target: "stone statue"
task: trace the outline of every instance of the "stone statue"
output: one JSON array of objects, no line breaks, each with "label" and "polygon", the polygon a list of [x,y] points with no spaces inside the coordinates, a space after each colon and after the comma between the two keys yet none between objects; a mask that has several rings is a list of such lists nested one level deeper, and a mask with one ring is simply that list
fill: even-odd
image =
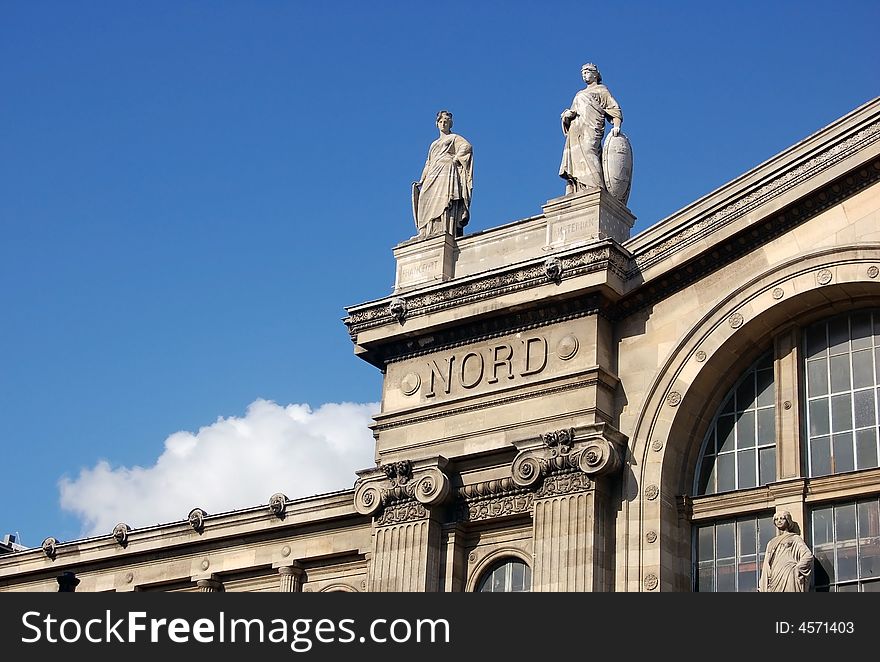
[{"label": "stone statue", "polygon": [[426,238],[446,233],[460,237],[468,221],[473,182],[473,152],[471,144],[461,136],[451,132],[453,121],[452,113],[443,109],[437,113],[436,122],[440,135],[430,146],[426,162],[419,181],[412,184],[413,212],[419,238]]},{"label": "stone statue", "polygon": [[774,515],[773,522],[780,533],[768,542],[762,567],[758,591],[763,592],[808,592],[813,568],[813,555],[802,538],[795,531],[795,526],[789,511],[781,510]]},{"label": "stone statue", "polygon": [[[621,132],[623,114],[619,105],[603,82],[596,64],[588,63],[582,66],[582,77],[587,86],[576,94],[570,108],[562,112],[561,119],[565,142],[559,174],[566,182],[566,194],[598,188],[608,190],[625,205],[629,194],[632,169],[632,155],[628,140]],[[607,121],[613,125],[604,152],[602,142]]]}]

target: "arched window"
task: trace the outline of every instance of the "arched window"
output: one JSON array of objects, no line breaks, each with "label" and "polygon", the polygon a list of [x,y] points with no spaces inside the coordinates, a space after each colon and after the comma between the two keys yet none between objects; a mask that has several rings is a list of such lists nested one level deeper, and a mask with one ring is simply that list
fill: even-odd
[{"label": "arched window", "polygon": [[698,591],[756,591],[764,549],[776,532],[771,522],[774,509],[793,510],[803,538],[814,554],[813,589],[819,591],[880,591],[880,417],[880,310],[855,310],[803,326],[791,324],[765,340],[772,349],[746,370],[723,400],[703,437],[690,497],[685,498],[692,525],[692,587]]},{"label": "arched window", "polygon": [[695,494],[710,494],[754,487],[772,482],[776,479],[775,399],[772,354],[768,352],[747,371],[725,397],[704,439],[695,489]]},{"label": "arched window", "polygon": [[485,573],[481,579],[477,589],[478,592],[531,592],[531,569],[526,563],[519,559],[511,558],[505,558],[493,564]]},{"label": "arched window", "polygon": [[806,412],[808,476],[820,476],[878,467],[878,436],[877,395],[880,379],[880,313],[867,311],[835,317],[812,326],[805,332]]}]

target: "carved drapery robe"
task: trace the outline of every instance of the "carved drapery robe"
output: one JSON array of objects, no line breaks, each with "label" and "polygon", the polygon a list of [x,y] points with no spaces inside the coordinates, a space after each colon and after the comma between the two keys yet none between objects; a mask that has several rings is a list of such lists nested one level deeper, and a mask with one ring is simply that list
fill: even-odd
[{"label": "carved drapery robe", "polygon": [[762,567],[759,588],[760,592],[806,592],[809,587],[813,566],[813,554],[799,535],[789,532],[784,532],[774,538],[768,543]]},{"label": "carved drapery robe", "polygon": [[431,144],[426,162],[420,180],[421,184],[417,203],[416,224],[420,235],[431,236],[445,231],[457,236],[461,234],[463,226],[468,223],[473,183],[473,152],[471,144],[458,134],[450,133],[441,136]]},{"label": "carved drapery robe", "polygon": [[572,193],[593,188],[605,188],[602,164],[602,143],[606,122],[614,118],[623,119],[622,111],[607,87],[601,84],[596,84],[578,92],[575,96],[570,109],[577,114],[568,125],[559,176],[568,181]]}]

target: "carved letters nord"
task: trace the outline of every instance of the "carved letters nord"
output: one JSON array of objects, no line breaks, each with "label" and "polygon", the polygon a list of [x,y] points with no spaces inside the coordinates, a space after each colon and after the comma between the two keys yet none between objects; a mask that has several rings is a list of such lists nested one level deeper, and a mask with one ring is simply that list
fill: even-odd
[{"label": "carved letters nord", "polygon": [[425,376],[421,380],[424,396],[430,398],[457,393],[465,393],[483,384],[491,385],[512,383],[521,378],[540,373],[546,368],[548,360],[548,342],[542,335],[503,342],[498,342],[483,348],[465,350],[427,361],[424,365]]}]

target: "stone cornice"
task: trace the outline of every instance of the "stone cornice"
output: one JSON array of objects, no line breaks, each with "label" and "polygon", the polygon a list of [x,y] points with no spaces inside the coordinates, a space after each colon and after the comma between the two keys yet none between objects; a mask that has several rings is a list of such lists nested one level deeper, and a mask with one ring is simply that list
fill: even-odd
[{"label": "stone cornice", "polygon": [[[832,498],[845,498],[853,494],[863,496],[871,492],[880,493],[880,468],[870,470],[812,478],[807,482],[806,501],[810,502]],[[872,490],[867,486],[874,486]]]},{"label": "stone cornice", "polygon": [[[547,256],[543,255],[519,264],[475,276],[459,279],[361,305],[347,308],[348,316],[344,321],[353,340],[360,332],[389,324],[398,324],[398,319],[390,309],[393,301],[403,300],[405,308],[405,318],[410,319],[495,298],[507,294],[546,285],[554,281],[548,276],[545,266]],[[610,240],[604,240],[587,246],[556,253],[552,256],[559,260],[561,269],[560,280],[567,280],[605,270],[613,272],[622,279],[630,269],[630,256],[622,247]]]},{"label": "stone cornice", "polygon": [[[756,223],[750,225],[738,233],[702,252],[692,259],[657,277],[650,279],[615,304],[613,318],[620,319],[667,297],[761,246],[781,236],[787,232],[880,180],[880,159],[875,159],[852,173],[842,176]],[[686,244],[674,250],[684,250]],[[635,277],[636,271],[630,277]]]},{"label": "stone cornice", "polygon": [[800,184],[824,172],[880,139],[880,122],[877,118],[880,97],[870,102],[734,180],[638,235],[626,243],[626,247],[633,253],[635,270],[642,271],[715,232],[721,228],[767,204]]}]

